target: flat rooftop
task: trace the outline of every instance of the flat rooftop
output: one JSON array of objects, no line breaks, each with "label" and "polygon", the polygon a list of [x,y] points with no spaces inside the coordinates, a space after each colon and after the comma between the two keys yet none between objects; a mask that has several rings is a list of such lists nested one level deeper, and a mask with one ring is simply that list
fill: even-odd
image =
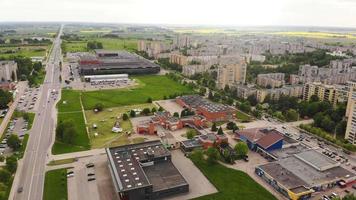
[{"label": "flat rooftop", "polygon": [[180,99],[187,105],[195,109],[199,107],[200,107],[208,111],[209,112],[220,112],[232,110],[234,109],[230,107],[229,106],[217,103],[212,102],[198,95],[186,95],[184,96],[177,97]]},{"label": "flat rooftop", "polygon": [[336,167],[340,165],[339,163],[333,160],[314,150],[307,150],[294,155],[296,156],[296,157],[320,171],[322,171]]},{"label": "flat rooftop", "polygon": [[280,183],[289,189],[292,188],[296,188],[298,187],[307,185],[307,183],[297,176],[288,170],[278,163],[276,162],[272,162],[274,163],[270,163],[263,165],[259,166],[259,168],[260,168],[276,180],[276,181]]},{"label": "flat rooftop", "polygon": [[277,163],[307,183],[307,185],[305,186],[311,187],[325,183],[334,181],[338,179],[346,178],[346,176],[352,177],[355,176],[353,173],[339,166],[329,169],[322,171],[320,171],[316,169],[312,166],[306,163],[295,156],[291,156],[278,160]]},{"label": "flat rooftop", "polygon": [[191,148],[202,147],[202,145],[199,139],[197,138],[191,138],[193,139],[183,141],[181,142],[185,148]]},{"label": "flat rooftop", "polygon": [[163,145],[160,141],[152,141],[143,143],[128,145],[118,147],[108,148],[106,149],[107,155],[109,159],[110,164],[114,170],[114,177],[118,187],[118,191],[125,191],[147,186],[151,185],[142,166],[146,163],[152,161],[157,158],[167,157],[171,155],[170,153]]},{"label": "flat rooftop", "polygon": [[153,186],[153,192],[174,188],[178,186],[189,185],[186,181],[175,166],[174,166],[172,162],[163,161],[157,163],[157,162],[153,165],[151,166],[143,167],[143,169],[149,181]]}]

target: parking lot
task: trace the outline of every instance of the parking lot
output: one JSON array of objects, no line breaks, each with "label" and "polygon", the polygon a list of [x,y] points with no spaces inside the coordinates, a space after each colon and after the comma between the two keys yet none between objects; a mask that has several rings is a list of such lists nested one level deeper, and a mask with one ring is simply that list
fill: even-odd
[{"label": "parking lot", "polygon": [[2,155],[6,155],[11,154],[12,151],[11,150],[7,145],[7,140],[11,134],[16,134],[20,139],[24,139],[23,138],[26,133],[28,129],[28,122],[26,122],[22,117],[20,118],[11,120],[7,129],[3,140],[1,141],[0,146],[0,154]]},{"label": "parking lot", "polygon": [[[107,164],[107,159],[106,155],[99,155],[80,159],[73,164],[73,168],[70,168],[66,171],[70,173],[73,172],[73,175],[68,175],[68,200],[78,200],[82,199],[91,200],[106,200],[117,199],[113,185],[111,179]],[[92,167],[87,167],[86,165],[90,163],[95,165]]]},{"label": "parking lot", "polygon": [[21,111],[28,112],[32,111],[33,112],[37,110],[38,105],[37,100],[40,94],[41,90],[41,88],[28,88],[27,90],[26,88],[24,94],[20,97],[17,108],[17,110]]}]

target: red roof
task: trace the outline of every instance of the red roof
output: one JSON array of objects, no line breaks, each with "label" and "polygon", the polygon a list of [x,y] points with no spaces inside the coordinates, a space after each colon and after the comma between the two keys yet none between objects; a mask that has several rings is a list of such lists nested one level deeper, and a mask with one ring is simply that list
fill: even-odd
[{"label": "red roof", "polygon": [[269,147],[283,139],[283,136],[278,132],[274,130],[270,132],[258,140],[256,143],[257,144],[265,149],[269,148]]}]

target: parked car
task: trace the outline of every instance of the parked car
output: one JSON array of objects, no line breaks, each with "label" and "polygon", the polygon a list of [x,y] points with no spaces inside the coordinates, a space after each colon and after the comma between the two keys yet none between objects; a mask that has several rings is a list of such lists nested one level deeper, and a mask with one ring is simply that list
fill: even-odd
[{"label": "parked car", "polygon": [[97,179],[94,178],[89,178],[88,181],[93,181]]},{"label": "parked car", "polygon": [[93,163],[89,163],[85,165],[87,166],[85,167],[90,168],[94,167],[94,164]]}]

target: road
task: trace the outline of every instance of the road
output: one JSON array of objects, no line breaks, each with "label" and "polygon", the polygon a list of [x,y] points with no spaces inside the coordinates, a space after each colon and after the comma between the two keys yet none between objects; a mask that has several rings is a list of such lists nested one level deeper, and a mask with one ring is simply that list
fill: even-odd
[{"label": "road", "polygon": [[[61,26],[57,36],[54,40],[53,44],[53,48],[46,66],[46,75],[43,86],[42,91],[38,100],[39,102],[39,108],[35,118],[34,123],[30,132],[30,136],[25,154],[23,160],[19,162],[18,170],[15,178],[10,197],[9,199],[24,200],[41,200],[43,195],[46,161],[54,138],[54,133],[56,121],[56,112],[55,108],[56,100],[52,97],[51,92],[55,90],[60,92],[60,87],[59,76],[60,72],[59,64],[62,60],[61,49],[61,42],[60,37],[63,27]],[[23,190],[20,194],[16,191],[22,186]]]}]

